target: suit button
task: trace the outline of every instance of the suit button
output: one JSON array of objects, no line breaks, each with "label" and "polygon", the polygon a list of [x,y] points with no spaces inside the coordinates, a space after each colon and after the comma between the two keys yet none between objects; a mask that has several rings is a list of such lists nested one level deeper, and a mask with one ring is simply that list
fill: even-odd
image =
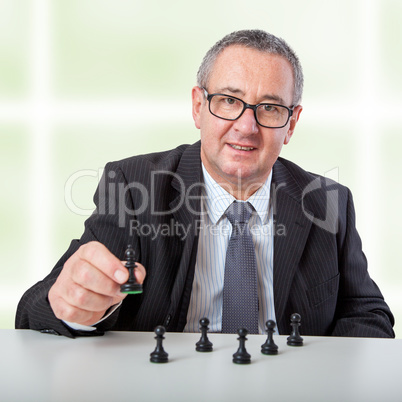
[{"label": "suit button", "polygon": [[171,319],[171,315],[169,314],[166,318],[164,326],[167,328],[169,326]]}]

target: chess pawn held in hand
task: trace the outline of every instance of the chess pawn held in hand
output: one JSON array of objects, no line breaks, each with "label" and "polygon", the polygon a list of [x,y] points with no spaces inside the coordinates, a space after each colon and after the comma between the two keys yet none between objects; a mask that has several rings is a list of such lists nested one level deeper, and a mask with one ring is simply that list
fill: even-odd
[{"label": "chess pawn held in hand", "polygon": [[138,294],[143,292],[142,285],[137,282],[134,272],[134,268],[136,267],[135,258],[136,260],[135,253],[131,245],[128,245],[125,254],[125,258],[126,262],[125,266],[128,270],[129,274],[129,278],[127,282],[121,285],[120,290],[122,293],[133,294]]}]

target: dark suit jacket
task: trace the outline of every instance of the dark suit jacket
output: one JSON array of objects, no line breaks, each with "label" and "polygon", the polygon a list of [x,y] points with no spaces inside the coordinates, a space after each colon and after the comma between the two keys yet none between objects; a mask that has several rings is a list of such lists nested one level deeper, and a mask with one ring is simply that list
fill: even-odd
[{"label": "dark suit jacket", "polygon": [[[16,319],[16,328],[28,328],[72,336],[82,334],[67,327],[54,316],[47,299],[48,292],[68,258],[84,243],[95,240],[104,244],[123,261],[127,244],[133,243],[139,260],[148,269],[142,295],[128,295],[118,312],[100,324],[96,333],[101,334],[105,330],[131,330],[152,331],[157,324],[165,325],[168,331],[182,331],[185,325],[192,286],[198,241],[198,223],[200,207],[201,175],[200,142],[190,146],[183,145],[173,150],[134,157],[108,164],[94,197],[96,211],[86,222],[84,233],[80,240],[74,240],[67,251],[49,275],[26,292],[19,303]],[[361,247],[361,242],[355,227],[355,216],[352,198],[348,188],[308,172],[280,157],[273,167],[272,196],[276,228],[274,243],[274,301],[279,334],[290,333],[289,317],[293,312],[300,313],[302,318],[301,334],[307,335],[359,336],[366,337],[393,337],[393,317],[377,286],[369,277],[366,260]],[[159,227],[159,236],[153,235]]]}]

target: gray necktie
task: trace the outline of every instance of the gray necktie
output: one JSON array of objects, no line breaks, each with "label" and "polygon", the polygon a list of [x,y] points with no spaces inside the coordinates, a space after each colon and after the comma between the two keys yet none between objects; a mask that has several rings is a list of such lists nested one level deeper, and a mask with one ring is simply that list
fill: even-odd
[{"label": "gray necktie", "polygon": [[234,201],[228,208],[225,213],[232,226],[232,233],[227,250],[225,267],[223,297],[222,324],[222,333],[236,333],[239,328],[245,328],[251,333],[258,333],[258,304],[257,281],[257,266],[254,246],[248,224],[253,208],[250,203],[238,202]]}]

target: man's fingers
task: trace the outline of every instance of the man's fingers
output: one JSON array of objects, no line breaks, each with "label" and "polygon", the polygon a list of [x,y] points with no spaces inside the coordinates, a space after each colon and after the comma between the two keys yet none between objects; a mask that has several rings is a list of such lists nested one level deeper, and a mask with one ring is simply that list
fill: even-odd
[{"label": "man's fingers", "polygon": [[84,325],[91,325],[96,322],[100,320],[104,314],[104,312],[94,311],[89,311],[72,305],[59,296],[53,301],[52,308],[55,315],[58,318],[65,321],[77,323]]},{"label": "man's fingers", "polygon": [[120,284],[116,282],[94,266],[87,262],[83,261],[78,265],[73,267],[71,271],[71,278],[73,282],[93,292],[112,297],[119,293]]},{"label": "man's fingers", "polygon": [[[124,264],[103,245],[97,242],[90,242],[80,247],[66,262],[58,278],[49,291],[48,296],[49,302],[55,314],[58,318],[68,322],[73,322],[86,325],[91,325],[100,320],[109,307],[124,299],[127,295],[120,292],[120,285],[128,281],[129,273]],[[134,272],[138,282],[143,284],[146,274],[145,268],[138,262]]]},{"label": "man's fingers", "polygon": [[96,242],[91,242],[81,246],[77,252],[80,259],[84,260],[102,272],[111,279],[122,285],[124,283],[128,280],[128,272],[126,268],[121,264],[120,260],[109,251],[103,244]]},{"label": "man's fingers", "polygon": [[106,295],[97,293],[85,288],[78,284],[72,283],[70,287],[66,291],[65,295],[63,298],[67,303],[74,307],[88,311],[99,312],[105,311],[113,302],[113,297],[116,295],[110,296]]}]

